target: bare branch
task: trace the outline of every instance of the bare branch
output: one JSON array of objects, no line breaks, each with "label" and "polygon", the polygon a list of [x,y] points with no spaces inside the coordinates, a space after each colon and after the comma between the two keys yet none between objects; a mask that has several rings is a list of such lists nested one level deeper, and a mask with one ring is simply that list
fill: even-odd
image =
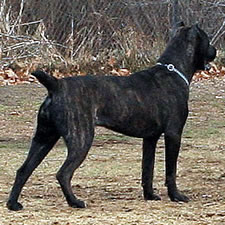
[{"label": "bare branch", "polygon": [[[225,19],[223,23],[214,36],[211,41],[212,46],[213,45],[217,42],[220,37],[222,37],[225,32],[224,28],[225,26]],[[222,30],[222,34],[221,32]]]},{"label": "bare branch", "polygon": [[20,24],[22,16],[22,14],[24,7],[24,0],[21,0],[20,9],[19,14],[16,21],[15,21],[13,26],[12,26],[10,31],[9,34],[12,34],[14,31],[15,26],[17,26],[17,24]]}]

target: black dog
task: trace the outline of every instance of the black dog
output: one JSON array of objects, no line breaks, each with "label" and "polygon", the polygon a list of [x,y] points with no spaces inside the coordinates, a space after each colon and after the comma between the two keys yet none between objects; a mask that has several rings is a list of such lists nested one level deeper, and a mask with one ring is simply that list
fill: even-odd
[{"label": "black dog", "polygon": [[49,152],[61,136],[63,138],[68,149],[67,159],[57,174],[57,178],[68,203],[72,207],[83,208],[86,204],[74,196],[71,186],[71,179],[75,170],[79,167],[85,158],[92,144],[95,126],[102,126],[129,136],[143,138],[142,184],[145,200],[160,200],[159,196],[154,193],[152,184],[156,144],[160,136],[164,132],[166,157],[166,184],[168,188],[168,194],[171,200],[187,202],[188,198],[177,189],[176,182],[177,159],[180,147],[182,131],[188,114],[188,105],[189,87],[193,74],[198,70],[204,70],[208,62],[213,60],[216,55],[216,49],[210,45],[206,33],[196,26],[184,27],[178,30],[176,34],[169,43],[165,51],[159,59],[157,65],[144,71],[135,73],[128,77],[107,76],[103,77],[93,76],[76,77],[61,79],[57,79],[43,72],[39,71],[32,73],[48,90],[48,95],[39,110],[37,128],[26,160],[17,173],[14,185],[7,203],[7,207],[12,210],[20,210],[23,206],[17,201],[25,183],[34,170]]}]

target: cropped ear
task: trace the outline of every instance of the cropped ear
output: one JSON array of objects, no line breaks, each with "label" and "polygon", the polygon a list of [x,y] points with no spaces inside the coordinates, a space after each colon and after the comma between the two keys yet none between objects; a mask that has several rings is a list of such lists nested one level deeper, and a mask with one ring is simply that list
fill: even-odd
[{"label": "cropped ear", "polygon": [[185,26],[185,25],[183,21],[178,21],[180,22],[175,23],[170,31],[170,38],[171,40],[174,36],[175,37],[176,34],[178,30],[181,30],[179,29]]}]

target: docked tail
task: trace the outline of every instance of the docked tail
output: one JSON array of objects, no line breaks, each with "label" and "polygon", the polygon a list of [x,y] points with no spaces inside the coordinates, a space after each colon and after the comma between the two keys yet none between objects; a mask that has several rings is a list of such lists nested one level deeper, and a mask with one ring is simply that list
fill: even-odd
[{"label": "docked tail", "polygon": [[48,91],[56,91],[58,86],[58,82],[57,78],[53,77],[53,76],[46,73],[42,71],[38,70],[37,71],[30,73],[37,78],[40,83],[46,87]]}]

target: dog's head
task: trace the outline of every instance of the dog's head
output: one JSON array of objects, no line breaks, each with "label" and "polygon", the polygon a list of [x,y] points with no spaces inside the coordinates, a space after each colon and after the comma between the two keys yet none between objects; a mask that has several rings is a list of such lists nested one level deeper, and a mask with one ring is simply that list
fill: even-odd
[{"label": "dog's head", "polygon": [[210,65],[209,62],[213,61],[215,59],[216,55],[216,49],[210,43],[208,35],[201,29],[197,26],[199,25],[194,25],[190,27],[184,27],[183,23],[178,29],[177,27],[177,32],[176,36],[179,36],[186,37],[182,39],[184,40],[185,39],[187,43],[187,51],[191,52],[192,54],[193,64],[195,68],[194,67],[195,72],[197,70],[206,70],[210,69]]},{"label": "dog's head", "polygon": [[206,70],[210,69],[210,64],[208,63],[212,61],[215,59],[216,55],[216,48],[211,45],[210,44],[208,35],[201,29],[197,26],[199,25],[195,25],[191,27],[189,31],[189,40],[191,41],[195,40],[195,47],[194,64],[196,68],[196,70]]},{"label": "dog's head", "polygon": [[[173,64],[188,76],[192,76],[197,70],[207,70],[211,68],[209,62],[214,60],[216,56],[216,50],[210,43],[208,35],[204,31],[197,26],[199,25],[194,25],[190,27],[186,27],[183,22],[176,23],[176,25],[172,34],[169,42],[166,49],[159,59],[158,61],[165,64],[169,64],[169,63]],[[188,78],[191,79],[191,77]]]}]

